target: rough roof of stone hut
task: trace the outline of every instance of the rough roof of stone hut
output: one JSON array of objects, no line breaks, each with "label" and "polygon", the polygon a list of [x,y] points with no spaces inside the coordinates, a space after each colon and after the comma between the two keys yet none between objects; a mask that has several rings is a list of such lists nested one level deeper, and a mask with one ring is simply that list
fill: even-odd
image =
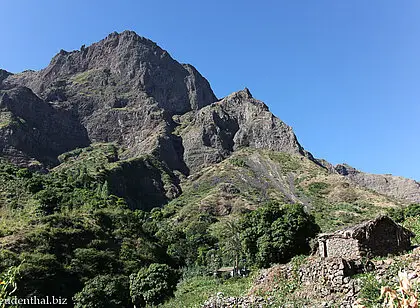
[{"label": "rough roof of stone hut", "polygon": [[398,224],[391,219],[387,216],[382,215],[374,219],[363,222],[356,225],[352,226],[336,231],[332,233],[328,233],[320,234],[318,238],[329,238],[334,237],[359,239],[364,238],[369,238],[372,230],[381,222],[386,221],[391,224],[394,224],[400,231],[404,236],[414,237],[415,235],[414,233]]}]

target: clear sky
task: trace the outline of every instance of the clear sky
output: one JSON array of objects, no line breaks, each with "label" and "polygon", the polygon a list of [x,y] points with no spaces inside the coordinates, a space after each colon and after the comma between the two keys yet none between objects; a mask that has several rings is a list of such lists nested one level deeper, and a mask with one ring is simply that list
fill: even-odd
[{"label": "clear sky", "polygon": [[400,175],[420,180],[420,145],[419,141],[420,125],[420,2],[416,0],[399,1],[377,0],[322,0],[256,1],[238,0],[188,1],[178,0],[120,1],[74,0],[70,1],[32,0],[0,0],[1,26],[0,67],[12,72],[43,68],[60,49],[72,50],[99,40],[114,31],[132,30],[156,42],[180,62],[191,63],[209,80],[216,95],[221,97],[245,87],[250,89],[254,97],[264,101],[274,114],[293,127],[301,144],[317,157],[324,158],[335,164],[345,162],[366,172]]}]

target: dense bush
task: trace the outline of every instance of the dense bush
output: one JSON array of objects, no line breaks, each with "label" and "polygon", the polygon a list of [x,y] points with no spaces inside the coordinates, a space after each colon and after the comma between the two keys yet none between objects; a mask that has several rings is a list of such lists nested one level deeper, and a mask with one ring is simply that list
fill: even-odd
[{"label": "dense bush", "polygon": [[82,290],[75,295],[73,299],[75,308],[83,308],[87,307],[98,308],[125,308],[132,307],[129,290],[129,279],[125,276],[101,275],[102,276],[97,276],[87,282]]},{"label": "dense bush", "polygon": [[420,204],[410,204],[406,209],[405,207],[404,213],[405,217],[410,217],[419,216],[420,214]]},{"label": "dense bush", "polygon": [[153,263],[147,268],[142,269],[136,274],[132,274],[130,277],[130,292],[133,303],[143,308],[146,305],[156,305],[162,303],[164,300],[173,295],[178,279],[178,276],[176,272],[166,264],[157,264]]},{"label": "dense bush", "polygon": [[303,206],[298,204],[286,205],[275,203],[270,203],[252,212],[246,214],[240,224],[242,244],[248,264],[266,267],[273,263],[280,263],[285,262],[296,255],[309,253],[310,248],[309,243],[309,239],[314,237],[320,229],[316,223],[313,216],[305,212]]}]

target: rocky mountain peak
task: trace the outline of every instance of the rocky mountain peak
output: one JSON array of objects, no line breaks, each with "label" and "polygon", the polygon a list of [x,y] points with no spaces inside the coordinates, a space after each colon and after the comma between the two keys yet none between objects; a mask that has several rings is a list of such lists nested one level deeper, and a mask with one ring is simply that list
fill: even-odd
[{"label": "rocky mountain peak", "polygon": [[252,99],[253,97],[250,91],[246,86],[243,90],[240,90],[229,95],[228,97],[236,97],[242,99]]},{"label": "rocky mountain peak", "polygon": [[[181,114],[208,105],[217,100],[206,79],[200,75],[198,71],[190,65],[180,64],[154,42],[138,35],[132,31],[125,31],[121,33],[112,33],[102,40],[89,46],[84,45],[78,50],[69,52],[62,50],[54,57],[46,68],[37,72],[24,72],[7,79],[5,87],[15,84],[27,86],[43,99],[53,100],[58,97],[62,100],[72,95],[80,94],[81,92],[88,93],[95,89],[93,94],[89,93],[90,97],[107,92],[107,97],[101,97],[98,101],[108,101],[116,96],[125,95],[129,92],[136,96],[146,96],[151,98],[158,106],[171,114]],[[62,93],[56,95],[57,91]],[[85,91],[87,87],[89,91]]]},{"label": "rocky mountain peak", "polygon": [[102,40],[87,47],[83,44],[79,50],[69,52],[62,50],[54,57],[49,65],[43,72],[44,76],[52,75],[53,76],[65,76],[92,69],[101,69],[105,68],[109,69],[111,73],[124,74],[128,74],[133,77],[137,70],[141,69],[141,63],[160,64],[171,62],[175,62],[166,51],[162,50],[157,44],[148,39],[142,37],[131,31],[125,31],[121,33],[112,33]]},{"label": "rocky mountain peak", "polygon": [[223,108],[229,108],[234,109],[238,108],[241,109],[252,108],[256,108],[261,111],[269,111],[268,106],[263,102],[254,98],[248,88],[244,88],[244,89],[233,93],[227,96],[217,103],[226,106]]}]

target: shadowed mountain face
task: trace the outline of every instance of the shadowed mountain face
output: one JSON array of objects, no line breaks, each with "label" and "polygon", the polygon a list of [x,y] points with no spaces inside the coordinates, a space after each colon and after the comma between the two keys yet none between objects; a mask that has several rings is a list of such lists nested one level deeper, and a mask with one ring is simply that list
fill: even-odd
[{"label": "shadowed mountain face", "polygon": [[153,42],[130,31],[113,33],[99,42],[72,52],[60,51],[45,69],[12,74],[0,69],[0,150],[3,156],[20,165],[40,165],[49,168],[60,163],[57,158],[60,154],[97,143],[114,143],[120,150],[119,159],[124,160],[150,153],[164,162],[171,171],[179,171],[185,175],[195,173],[205,167],[219,163],[241,149],[248,148],[281,152],[307,159],[331,174],[344,176],[355,184],[398,199],[420,202],[420,188],[417,182],[396,177],[371,175],[341,166],[334,167],[327,162],[315,159],[301,147],[291,128],[273,115],[264,103],[253,98],[248,89],[236,92],[220,100],[216,98],[207,80],[191,65],[180,64]]}]

